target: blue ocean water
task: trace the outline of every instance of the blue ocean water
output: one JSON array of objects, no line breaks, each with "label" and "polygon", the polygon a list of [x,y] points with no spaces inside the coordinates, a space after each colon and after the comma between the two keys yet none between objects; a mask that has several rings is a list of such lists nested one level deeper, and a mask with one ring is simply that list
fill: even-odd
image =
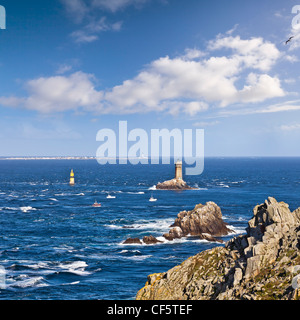
[{"label": "blue ocean water", "polygon": [[[153,245],[123,245],[123,241],[130,237],[141,237],[151,234],[159,238],[167,231],[179,212],[183,210],[191,210],[196,204],[214,200],[221,208],[223,217],[231,229],[238,234],[244,233],[255,205],[263,202],[269,196],[288,203],[292,211],[300,206],[300,158],[207,158],[205,162],[205,170],[201,176],[188,176],[185,180],[192,186],[198,186],[198,190],[177,192],[171,191],[153,190],[156,183],[172,178],[174,174],[174,165],[110,165],[102,166],[93,160],[10,160],[0,161],[0,263],[5,280],[5,286],[1,285],[0,299],[58,299],[62,300],[75,299],[85,300],[92,299],[117,300],[134,299],[137,292],[145,283],[148,274],[166,271],[192,255],[220,244],[189,238]],[[71,187],[68,183],[71,169],[75,172],[76,185]],[[91,207],[95,200],[102,204],[101,208]],[[155,202],[148,202],[151,194],[159,200]],[[111,199],[106,198],[108,194],[116,197]],[[226,241],[235,234],[223,238]]]}]

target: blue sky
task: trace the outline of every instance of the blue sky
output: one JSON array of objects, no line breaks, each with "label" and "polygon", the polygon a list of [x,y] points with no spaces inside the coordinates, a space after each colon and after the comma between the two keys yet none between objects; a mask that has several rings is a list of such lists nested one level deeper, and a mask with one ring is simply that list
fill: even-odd
[{"label": "blue sky", "polygon": [[[146,130],[167,128],[192,129],[205,129],[205,156],[300,156],[300,99],[299,95],[300,75],[300,31],[292,26],[293,17],[292,8],[300,3],[295,0],[226,1],[168,0],[0,0],[0,4],[6,8],[6,30],[0,30],[0,156],[28,156],[95,155],[99,144],[96,140],[97,131],[104,128],[117,129],[119,120],[127,120],[129,129],[142,128]],[[287,46],[283,43],[291,35],[295,36]]]}]

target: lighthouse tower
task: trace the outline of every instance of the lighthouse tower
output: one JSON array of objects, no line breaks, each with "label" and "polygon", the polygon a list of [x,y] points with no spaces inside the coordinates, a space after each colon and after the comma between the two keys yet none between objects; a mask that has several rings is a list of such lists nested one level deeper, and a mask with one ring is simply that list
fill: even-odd
[{"label": "lighthouse tower", "polygon": [[180,161],[178,160],[175,165],[175,179],[178,180],[183,180],[182,173],[182,161]]},{"label": "lighthouse tower", "polygon": [[72,168],[70,175],[70,183],[68,184],[72,185],[75,185],[75,182],[73,169]]}]

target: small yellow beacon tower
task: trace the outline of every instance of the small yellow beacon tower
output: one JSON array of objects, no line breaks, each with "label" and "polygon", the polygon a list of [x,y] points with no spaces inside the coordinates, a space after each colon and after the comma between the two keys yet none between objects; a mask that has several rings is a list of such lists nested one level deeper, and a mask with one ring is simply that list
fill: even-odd
[{"label": "small yellow beacon tower", "polygon": [[72,185],[75,185],[75,182],[73,169],[72,168],[70,175],[70,183],[68,184]]}]

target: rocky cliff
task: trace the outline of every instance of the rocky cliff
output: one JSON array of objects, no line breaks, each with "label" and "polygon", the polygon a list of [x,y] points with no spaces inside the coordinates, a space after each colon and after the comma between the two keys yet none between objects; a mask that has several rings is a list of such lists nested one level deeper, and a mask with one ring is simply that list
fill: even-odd
[{"label": "rocky cliff", "polygon": [[264,203],[253,208],[254,216],[248,223],[246,234],[233,238],[222,247],[217,247],[200,253],[188,259],[181,264],[164,273],[149,275],[145,286],[137,294],[136,300],[245,300],[280,299],[285,300],[300,299],[300,208],[291,213],[288,204],[282,202],[278,202],[273,198],[269,197]]}]

